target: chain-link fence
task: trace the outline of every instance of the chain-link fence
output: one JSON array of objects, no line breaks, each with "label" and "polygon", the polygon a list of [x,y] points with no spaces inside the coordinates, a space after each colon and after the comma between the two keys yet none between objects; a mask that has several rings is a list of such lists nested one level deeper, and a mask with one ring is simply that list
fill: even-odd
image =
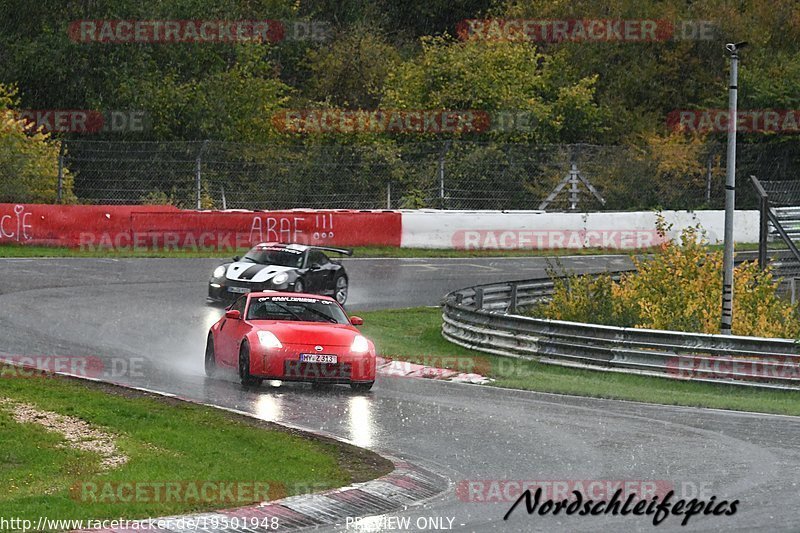
[{"label": "chain-link fence", "polygon": [[[66,140],[58,166],[59,176],[48,181],[59,184],[53,200],[95,204],[149,204],[168,203],[186,208],[269,209],[306,208],[351,209],[421,208],[468,209],[624,210],[721,208],[724,202],[725,146],[720,144],[676,145],[636,148],[618,146],[506,144],[489,142],[451,141],[400,143],[386,141],[367,145],[353,144],[256,145],[205,141],[181,142],[122,142]],[[739,148],[737,166],[740,180],[737,208],[755,207],[757,201],[745,179],[752,173],[766,181],[795,178],[800,150],[786,145],[742,144]],[[31,201],[21,186],[0,186],[0,201]]]}]

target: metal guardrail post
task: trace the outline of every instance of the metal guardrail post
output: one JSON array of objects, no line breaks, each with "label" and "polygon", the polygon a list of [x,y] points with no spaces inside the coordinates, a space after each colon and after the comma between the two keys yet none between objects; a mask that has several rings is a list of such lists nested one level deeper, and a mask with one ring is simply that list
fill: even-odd
[{"label": "metal guardrail post", "polygon": [[475,290],[474,303],[476,309],[482,309],[484,296],[484,291],[483,287],[476,287]]},{"label": "metal guardrail post", "polygon": [[509,304],[507,309],[507,313],[511,314],[515,314],[517,309],[517,302],[518,284],[515,282],[511,282],[510,287],[510,297]]}]

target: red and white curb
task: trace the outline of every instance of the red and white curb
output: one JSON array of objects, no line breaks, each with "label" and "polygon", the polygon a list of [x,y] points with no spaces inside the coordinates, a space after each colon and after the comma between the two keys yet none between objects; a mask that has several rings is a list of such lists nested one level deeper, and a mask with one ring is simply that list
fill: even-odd
[{"label": "red and white curb", "polygon": [[135,531],[179,532],[216,531],[228,533],[240,533],[276,531],[292,531],[327,525],[340,525],[358,517],[372,516],[405,509],[437,495],[449,487],[449,482],[444,478],[418,466],[405,461],[390,458],[396,469],[389,474],[374,480],[314,494],[294,496],[250,506],[216,511],[128,522],[126,529],[103,529],[77,530],[85,533],[101,531],[105,532],[124,533]]},{"label": "red and white curb", "polygon": [[465,373],[454,370],[440,368],[414,363],[378,357],[376,364],[376,370],[379,375],[390,377],[398,377],[421,378],[476,384],[484,384],[492,382],[494,380],[476,373]]}]

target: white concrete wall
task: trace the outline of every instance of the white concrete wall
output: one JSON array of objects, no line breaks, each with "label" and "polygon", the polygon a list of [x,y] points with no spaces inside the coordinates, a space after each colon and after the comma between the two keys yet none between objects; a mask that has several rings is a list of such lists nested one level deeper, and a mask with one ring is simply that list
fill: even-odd
[{"label": "white concrete wall", "polygon": [[[617,249],[635,249],[653,245],[662,240],[655,230],[657,212],[546,213],[541,211],[458,211],[416,210],[402,212],[402,229],[401,246],[425,248],[508,249],[530,248],[537,249],[599,247]],[[685,227],[699,225],[705,230],[709,243],[720,243],[723,237],[724,211],[720,210],[702,211],[661,211],[667,223],[673,226],[667,237],[675,239]],[[758,241],[758,211],[736,211],[734,222],[735,242],[754,243]]]}]

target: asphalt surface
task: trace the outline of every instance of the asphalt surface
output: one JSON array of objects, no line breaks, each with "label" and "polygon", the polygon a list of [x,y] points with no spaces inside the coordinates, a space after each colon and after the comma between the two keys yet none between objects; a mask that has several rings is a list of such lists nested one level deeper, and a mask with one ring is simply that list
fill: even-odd
[{"label": "asphalt surface", "polygon": [[[202,259],[0,259],[0,352],[5,354],[103,356],[114,371],[101,377],[250,412],[261,418],[332,434],[362,446],[416,462],[451,479],[451,490],[391,518],[410,519],[409,525],[373,518],[374,529],[337,528],[352,531],[444,530],[471,531],[708,531],[799,530],[800,418],[759,415],[578,398],[425,380],[381,378],[370,394],[355,394],[343,386],[317,390],[299,383],[243,389],[232,376],[212,381],[203,377],[202,360],[206,331],[222,312],[204,304],[207,276],[219,261]],[[735,516],[694,516],[684,528],[679,517],[669,516],[656,529],[650,516],[527,515],[522,504],[506,522],[502,519],[514,500],[490,503],[467,500],[477,498],[497,498],[497,492],[463,490],[476,480],[497,481],[489,490],[517,480],[559,481],[571,489],[594,481],[644,483],[675,489],[677,497],[740,501]],[[436,304],[447,291],[477,283],[542,276],[548,263],[540,258],[510,259],[479,259],[347,260],[351,283],[350,310]],[[580,257],[559,260],[569,269],[598,271],[629,265],[627,258]]]}]

